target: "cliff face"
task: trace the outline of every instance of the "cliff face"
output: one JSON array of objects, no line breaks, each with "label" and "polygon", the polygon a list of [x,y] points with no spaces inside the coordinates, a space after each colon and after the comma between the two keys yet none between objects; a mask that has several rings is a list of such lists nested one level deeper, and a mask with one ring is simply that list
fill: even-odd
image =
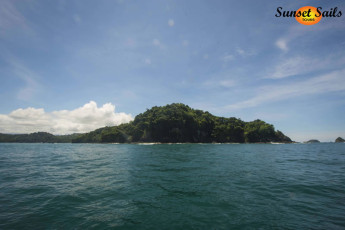
[{"label": "cliff face", "polygon": [[250,122],[245,122],[239,119],[233,117],[229,118],[219,117],[213,115],[208,112],[193,109],[186,105],[178,103],[172,104],[160,107],[155,106],[143,113],[136,116],[133,122],[113,127],[107,127],[99,129],[83,135],[72,140],[76,143],[91,142],[101,142],[105,143],[116,142],[121,143],[142,142],[183,143],[187,142],[192,143],[206,143],[217,142],[221,143],[230,142],[243,143],[266,142],[283,142],[290,143],[291,139],[279,131],[275,131],[274,126],[263,121],[257,120]]}]

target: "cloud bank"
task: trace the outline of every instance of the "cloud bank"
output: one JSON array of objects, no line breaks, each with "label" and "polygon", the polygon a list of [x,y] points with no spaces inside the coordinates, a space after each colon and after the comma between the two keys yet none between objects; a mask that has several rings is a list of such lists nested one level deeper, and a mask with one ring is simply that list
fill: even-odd
[{"label": "cloud bank", "polygon": [[106,103],[101,107],[97,107],[96,102],[90,100],[90,102],[79,108],[72,110],[62,110],[50,112],[45,112],[43,108],[38,109],[29,107],[30,108],[22,109],[22,108],[15,110],[8,114],[0,114],[0,133],[29,133],[41,131],[48,132],[55,134],[67,134],[88,132],[104,126],[112,126],[117,125],[131,121],[133,118],[131,114],[121,113],[115,113],[115,106],[110,103]]}]

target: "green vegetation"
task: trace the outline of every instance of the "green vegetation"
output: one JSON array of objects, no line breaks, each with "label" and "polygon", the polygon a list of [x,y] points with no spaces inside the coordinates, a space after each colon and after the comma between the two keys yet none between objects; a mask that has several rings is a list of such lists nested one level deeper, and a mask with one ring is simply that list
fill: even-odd
[{"label": "green vegetation", "polygon": [[136,116],[133,122],[112,127],[104,127],[85,134],[77,134],[57,136],[44,132],[40,132],[29,134],[0,134],[0,142],[14,142],[33,143],[37,142],[50,143],[122,143],[145,142],[178,143],[210,143],[214,142],[223,143],[246,143],[269,142],[279,142],[290,143],[291,139],[279,131],[275,131],[274,126],[263,121],[257,120],[250,122],[245,122],[239,119],[231,117],[231,118],[218,117],[201,110],[195,110],[184,104],[176,103],[159,107],[156,106]]},{"label": "green vegetation", "polygon": [[312,139],[310,140],[303,143],[320,143],[320,141],[315,139]]},{"label": "green vegetation", "polygon": [[340,143],[345,142],[345,140],[343,138],[339,137],[335,140],[336,143]]},{"label": "green vegetation", "polygon": [[0,134],[0,142],[7,142],[12,143],[10,142],[25,143],[69,143],[73,141],[71,140],[77,138],[80,134],[63,135],[59,136],[55,136],[49,133],[43,132],[35,132],[37,133],[25,134],[12,134],[14,135],[8,134]]},{"label": "green vegetation", "polygon": [[121,143],[144,142],[179,143],[189,142],[190,143],[209,143],[216,142],[223,143],[227,142],[236,143],[277,142],[291,143],[291,139],[279,131],[275,131],[274,126],[258,119],[249,123],[236,118],[230,118],[218,117],[204,111],[192,109],[186,105],[178,103],[172,104],[160,107],[156,106],[136,116],[133,122],[117,126],[101,128],[91,132],[79,136],[71,141],[74,143]]}]

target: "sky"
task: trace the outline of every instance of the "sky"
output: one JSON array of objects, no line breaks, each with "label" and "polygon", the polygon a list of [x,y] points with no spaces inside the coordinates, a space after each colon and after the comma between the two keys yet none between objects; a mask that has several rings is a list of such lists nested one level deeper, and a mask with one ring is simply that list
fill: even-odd
[{"label": "sky", "polygon": [[[334,141],[338,136],[345,137],[345,1],[285,1],[213,0],[206,1],[136,0],[53,0],[0,0],[0,133],[25,133],[45,131],[57,134],[65,134],[90,131],[100,127],[128,122],[140,113],[154,106],[162,106],[175,102],[184,103],[195,109],[202,109],[218,116],[242,118],[245,122],[260,119],[272,124],[296,142],[317,139],[321,141]],[[319,23],[309,26],[300,24],[293,18],[275,17],[278,7],[288,10],[296,10],[304,6],[322,7],[323,11],[336,7],[343,12],[341,17],[323,17]]]}]

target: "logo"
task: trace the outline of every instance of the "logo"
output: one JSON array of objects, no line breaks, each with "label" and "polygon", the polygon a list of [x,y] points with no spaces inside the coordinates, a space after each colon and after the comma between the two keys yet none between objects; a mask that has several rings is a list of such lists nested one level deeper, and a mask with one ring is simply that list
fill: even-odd
[{"label": "logo", "polygon": [[277,13],[274,15],[277,17],[294,17],[300,24],[307,25],[313,25],[318,23],[324,17],[341,17],[343,13],[339,10],[338,12],[338,7],[335,7],[328,10],[323,11],[322,7],[305,6],[303,7],[302,7],[296,11],[287,10],[283,10],[283,7],[278,7],[277,9]]}]

